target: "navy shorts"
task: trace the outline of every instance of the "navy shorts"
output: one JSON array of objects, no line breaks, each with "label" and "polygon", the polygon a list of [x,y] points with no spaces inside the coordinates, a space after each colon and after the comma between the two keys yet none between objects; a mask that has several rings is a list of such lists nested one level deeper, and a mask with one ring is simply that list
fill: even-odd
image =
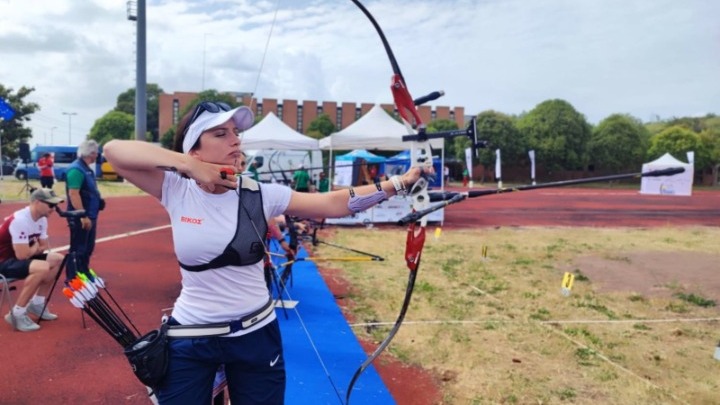
[{"label": "navy shorts", "polygon": [[0,263],[0,274],[3,274],[6,278],[25,279],[29,274],[29,266],[32,260],[47,260],[47,254],[43,253],[32,257],[28,259],[18,260],[20,259],[8,259]]},{"label": "navy shorts", "polygon": [[224,364],[231,404],[252,404],[283,405],[286,380],[282,343],[278,320],[276,319],[269,324],[248,334],[236,337],[180,338],[169,339],[169,366],[167,376],[161,385],[155,392],[161,405],[209,404],[212,400],[212,394],[215,375],[220,365]]}]

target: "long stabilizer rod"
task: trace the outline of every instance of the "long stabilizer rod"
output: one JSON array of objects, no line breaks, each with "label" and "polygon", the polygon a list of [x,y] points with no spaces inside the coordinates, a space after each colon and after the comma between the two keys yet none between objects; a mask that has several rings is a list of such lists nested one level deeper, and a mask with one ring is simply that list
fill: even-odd
[{"label": "long stabilizer rod", "polygon": [[424,216],[447,206],[461,201],[467,198],[472,198],[490,195],[546,188],[560,187],[591,183],[633,178],[670,176],[682,173],[686,170],[681,167],[676,167],[646,172],[612,175],[545,183],[533,185],[521,185],[521,186],[492,189],[473,190],[466,192],[429,192],[430,202],[436,202],[441,201],[441,203],[420,211],[413,212],[398,220],[398,225],[406,225],[417,221]]}]

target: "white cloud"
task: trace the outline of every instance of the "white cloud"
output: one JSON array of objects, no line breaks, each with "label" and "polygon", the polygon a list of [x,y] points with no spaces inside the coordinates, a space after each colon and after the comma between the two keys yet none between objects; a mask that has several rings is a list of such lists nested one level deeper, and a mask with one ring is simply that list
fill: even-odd
[{"label": "white cloud", "polygon": [[[606,0],[602,1],[532,0],[486,1],[366,0],[366,5],[384,29],[414,96],[443,88],[447,95],[435,104],[465,106],[467,114],[493,109],[511,114],[521,113],[550,98],[564,98],[595,123],[614,112],[630,113],[644,120],[719,111],[720,83],[716,78],[720,67],[720,55],[718,51],[720,2],[709,0]],[[255,91],[259,97],[390,103],[389,81],[391,72],[385,52],[370,22],[351,3],[326,0],[282,1],[275,17],[275,1],[226,0],[148,1],[147,79],[168,91],[200,91],[203,87],[237,91]],[[66,143],[68,120],[61,112],[73,112],[73,143],[79,142],[99,117],[114,107],[117,95],[134,85],[135,25],[126,19],[126,3],[113,0],[72,1],[0,0],[0,83],[16,89],[24,85],[37,88],[32,97],[43,109],[33,117],[34,141],[44,143],[53,126],[54,143]],[[273,31],[262,71],[258,74],[271,27]]]}]

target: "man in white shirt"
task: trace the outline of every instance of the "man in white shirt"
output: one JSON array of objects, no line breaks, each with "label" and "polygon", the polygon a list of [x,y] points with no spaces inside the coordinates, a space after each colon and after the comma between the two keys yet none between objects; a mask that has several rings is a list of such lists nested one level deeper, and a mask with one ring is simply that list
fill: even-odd
[{"label": "man in white shirt", "polygon": [[6,218],[0,228],[0,271],[6,278],[23,279],[24,283],[15,305],[4,318],[10,324],[19,331],[28,332],[37,330],[41,327],[27,315],[32,314],[47,320],[56,320],[58,315],[50,313],[47,308],[41,313],[46,306],[45,299],[52,285],[53,279],[63,261],[63,254],[45,251],[49,248],[47,231],[48,227],[47,217],[55,210],[56,205],[64,201],[49,189],[38,189],[32,192],[29,205]]}]

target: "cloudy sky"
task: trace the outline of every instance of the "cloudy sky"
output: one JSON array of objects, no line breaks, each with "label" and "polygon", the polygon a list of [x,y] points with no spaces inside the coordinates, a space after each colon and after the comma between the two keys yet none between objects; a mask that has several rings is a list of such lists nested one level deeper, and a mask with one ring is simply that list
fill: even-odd
[{"label": "cloudy sky", "polygon": [[[546,99],[564,98],[594,124],[613,113],[629,113],[644,121],[680,116],[720,113],[720,0],[364,0],[389,38],[409,87],[415,97],[441,88],[447,93],[435,105],[464,106],[468,115],[491,109],[510,114],[522,114]],[[253,92],[260,98],[391,103],[388,86],[391,70],[378,38],[369,22],[349,0],[147,0],[147,80],[168,92],[210,89]],[[0,0],[0,83],[16,90],[23,85],[37,89],[30,98],[41,106],[31,125],[35,143],[74,144],[82,141],[96,120],[114,107],[118,94],[135,85],[135,24],[128,20],[125,0]],[[73,112],[71,139],[68,116],[62,112]]]}]

